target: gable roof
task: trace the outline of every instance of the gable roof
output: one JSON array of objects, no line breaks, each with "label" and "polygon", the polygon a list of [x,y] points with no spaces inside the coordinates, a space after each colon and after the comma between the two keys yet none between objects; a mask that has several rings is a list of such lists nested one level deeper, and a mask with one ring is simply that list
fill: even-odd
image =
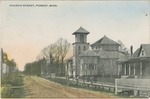
[{"label": "gable roof", "polygon": [[130,58],[138,57],[139,52],[140,50],[140,48],[138,48],[131,56]]},{"label": "gable roof", "polygon": [[121,45],[116,42],[112,40],[104,35],[101,39],[90,45],[93,46],[95,46],[93,45],[97,46],[105,44],[114,44],[120,46],[118,45]]},{"label": "gable roof", "polygon": [[139,56],[142,50],[142,48],[145,52],[146,56],[150,57],[150,44],[141,44],[138,55]]},{"label": "gable roof", "polygon": [[80,54],[81,58],[83,56],[88,56],[89,57],[93,56],[98,57],[102,59],[110,58],[114,58],[118,60],[117,61],[121,62],[126,61],[128,60],[128,56],[120,52],[116,51],[105,51],[101,49],[97,54],[95,51],[94,51],[90,49],[87,50]]},{"label": "gable roof", "polygon": [[90,49],[87,50],[80,54],[80,56],[98,56],[98,54],[92,50]]},{"label": "gable roof", "polygon": [[89,32],[83,28],[81,27],[73,33],[73,35],[78,34],[89,34]]},{"label": "gable roof", "polygon": [[127,60],[127,56],[124,54],[120,52],[116,51],[108,51],[100,50],[98,53],[99,57],[102,58],[119,58],[119,61],[126,61]]}]

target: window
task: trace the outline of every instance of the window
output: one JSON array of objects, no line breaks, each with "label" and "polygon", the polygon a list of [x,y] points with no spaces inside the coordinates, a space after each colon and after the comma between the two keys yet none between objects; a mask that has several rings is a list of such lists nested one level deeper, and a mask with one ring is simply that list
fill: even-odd
[{"label": "window", "polygon": [[86,46],[84,46],[84,52],[86,50]]},{"label": "window", "polygon": [[80,55],[81,50],[80,45],[78,48],[78,52]]},{"label": "window", "polygon": [[98,47],[95,48],[98,49]]},{"label": "window", "polygon": [[94,69],[96,69],[96,65],[94,65]]},{"label": "window", "polygon": [[144,51],[142,49],[142,57],[144,55]]},{"label": "window", "polygon": [[84,35],[82,34],[81,33],[80,38],[81,43],[85,42],[84,41]]}]

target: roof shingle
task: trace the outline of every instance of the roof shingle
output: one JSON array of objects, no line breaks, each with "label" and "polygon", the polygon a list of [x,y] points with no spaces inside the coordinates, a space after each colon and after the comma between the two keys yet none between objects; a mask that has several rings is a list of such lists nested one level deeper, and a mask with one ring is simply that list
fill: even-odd
[{"label": "roof shingle", "polygon": [[98,54],[92,50],[90,49],[87,50],[80,54],[82,55],[79,56],[98,56]]},{"label": "roof shingle", "polygon": [[89,32],[83,28],[81,26],[78,30],[73,33],[73,35],[76,34],[89,34]]},{"label": "roof shingle", "polygon": [[116,42],[112,40],[104,35],[104,37],[92,44],[90,45],[92,46],[96,45],[97,46],[105,44],[110,44],[121,45]]},{"label": "roof shingle", "polygon": [[142,46],[142,48],[143,48],[146,54],[146,56],[150,57],[150,44],[141,44],[140,50]]}]

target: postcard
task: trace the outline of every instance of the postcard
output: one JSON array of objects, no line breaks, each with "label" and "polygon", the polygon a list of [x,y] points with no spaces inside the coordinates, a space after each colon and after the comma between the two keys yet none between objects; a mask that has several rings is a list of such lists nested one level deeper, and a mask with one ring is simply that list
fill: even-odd
[{"label": "postcard", "polygon": [[1,98],[76,98],[108,98],[120,98],[150,98],[150,2],[145,0],[141,1],[118,1],[114,0],[110,1],[89,1],[85,0],[73,1],[68,0],[66,1],[56,0],[58,1],[48,0],[43,1],[41,0],[21,0],[23,1],[15,0],[11,1],[7,0],[6,1],[2,0],[0,3],[0,43],[1,47],[0,51],[1,83]]}]

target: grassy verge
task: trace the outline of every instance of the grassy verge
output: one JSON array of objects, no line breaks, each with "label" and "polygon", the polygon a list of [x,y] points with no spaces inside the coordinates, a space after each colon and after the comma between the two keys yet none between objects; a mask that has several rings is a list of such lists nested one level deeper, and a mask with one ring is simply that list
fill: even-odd
[{"label": "grassy verge", "polygon": [[24,88],[16,88],[6,87],[2,90],[1,94],[2,98],[18,98],[23,97]]},{"label": "grassy verge", "polygon": [[4,98],[18,98],[23,97],[24,92],[24,88],[22,87],[23,85],[23,76],[19,76],[21,75],[17,73],[9,73],[11,74],[6,74],[2,76],[2,82],[1,80],[3,90],[2,88],[1,92],[1,97]]}]

